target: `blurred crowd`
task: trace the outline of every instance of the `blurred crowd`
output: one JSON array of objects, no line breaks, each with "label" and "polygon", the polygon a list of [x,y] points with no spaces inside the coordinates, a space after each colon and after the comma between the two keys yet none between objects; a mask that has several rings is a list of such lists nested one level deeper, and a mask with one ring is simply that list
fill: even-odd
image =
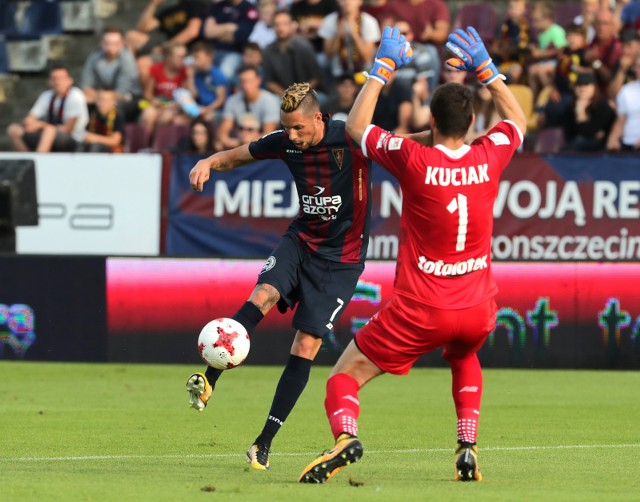
[{"label": "blurred crowd", "polygon": [[502,13],[490,2],[464,4],[453,16],[444,0],[275,0],[151,0],[131,26],[110,26],[103,28],[100,44],[88,57],[76,79],[68,67],[61,65],[50,67],[48,85],[21,122],[9,125],[7,132],[15,151],[58,151],[115,152],[149,150],[207,154],[254,140],[279,127],[280,95],[294,82],[309,82],[319,95],[323,111],[344,120],[370,67],[384,26],[397,27],[412,44],[415,56],[411,65],[397,72],[384,90],[374,113],[374,123],[396,133],[414,132],[430,127],[430,96],[437,85],[449,81],[474,86],[476,120],[469,141],[483,134],[499,120],[488,91],[466,75],[442,63],[449,57],[444,48],[448,33],[460,26],[475,25],[528,117],[530,131],[523,149],[544,152],[541,142],[550,130],[560,139],[556,149],[569,152],[632,151],[640,150],[640,0],[584,0],[568,2],[509,0]]}]

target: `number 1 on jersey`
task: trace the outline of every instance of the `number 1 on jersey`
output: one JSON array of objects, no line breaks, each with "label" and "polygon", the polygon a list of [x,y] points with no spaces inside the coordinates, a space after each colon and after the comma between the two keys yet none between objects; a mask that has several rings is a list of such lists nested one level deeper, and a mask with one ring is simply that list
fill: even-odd
[{"label": "number 1 on jersey", "polygon": [[452,214],[457,211],[458,213],[458,230],[456,244],[456,251],[462,251],[465,247],[467,230],[468,220],[468,213],[467,196],[458,193],[457,196],[451,200],[446,209]]}]

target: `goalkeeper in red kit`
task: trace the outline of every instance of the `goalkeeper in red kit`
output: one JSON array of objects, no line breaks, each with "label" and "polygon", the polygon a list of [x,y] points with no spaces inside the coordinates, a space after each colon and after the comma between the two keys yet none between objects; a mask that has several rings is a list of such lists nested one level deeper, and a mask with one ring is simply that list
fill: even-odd
[{"label": "goalkeeper in red kit", "polygon": [[392,134],[370,123],[380,93],[394,71],[411,60],[410,47],[398,30],[385,29],[373,67],[348,116],[346,125],[348,134],[361,145],[365,156],[381,165],[399,180],[403,196],[399,249],[393,297],[357,334],[336,363],[327,382],[325,408],[336,443],[334,447],[311,462],[302,472],[299,482],[323,483],[339,470],[361,459],[365,449],[358,437],[359,389],[372,379],[384,373],[407,374],[417,359],[424,354],[442,347],[442,357],[451,365],[452,391],[457,417],[457,445],[455,449],[455,479],[463,481],[481,481],[476,444],[482,389],[482,374],[477,352],[495,326],[497,289],[491,270],[491,241],[493,226],[493,204],[498,192],[499,178],[522,141],[526,126],[524,113],[496,68],[475,29],[469,27],[450,33],[446,46],[455,56],[446,63],[461,70],[475,73],[481,84],[486,85],[502,120],[485,135],[466,145],[465,137],[474,120],[472,93],[464,85],[449,83],[439,86],[432,96],[430,132],[423,135],[419,142]]}]

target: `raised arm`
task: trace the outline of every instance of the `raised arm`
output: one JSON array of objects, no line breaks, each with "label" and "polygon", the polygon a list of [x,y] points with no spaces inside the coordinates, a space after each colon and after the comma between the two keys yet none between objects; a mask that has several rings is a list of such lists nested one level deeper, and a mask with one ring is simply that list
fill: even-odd
[{"label": "raised arm", "polygon": [[515,123],[524,136],[526,129],[526,119],[523,111],[513,94],[504,82],[504,76],[499,73],[477,31],[471,26],[464,30],[459,28],[449,35],[446,48],[457,57],[447,60],[448,65],[463,71],[474,72],[481,84],[487,86],[491,94],[499,116],[504,120],[509,120]]},{"label": "raised arm", "polygon": [[380,93],[394,71],[412,60],[412,50],[404,36],[400,34],[398,29],[386,26],[376,56],[374,64],[363,87],[359,93],[347,118],[346,125],[347,132],[359,145],[367,127],[371,124],[375,107]]},{"label": "raised arm", "polygon": [[209,180],[211,170],[222,172],[229,171],[253,161],[254,160],[249,151],[249,144],[247,143],[233,149],[215,153],[211,156],[197,162],[190,172],[189,176],[191,188],[195,191],[202,192],[204,183]]}]

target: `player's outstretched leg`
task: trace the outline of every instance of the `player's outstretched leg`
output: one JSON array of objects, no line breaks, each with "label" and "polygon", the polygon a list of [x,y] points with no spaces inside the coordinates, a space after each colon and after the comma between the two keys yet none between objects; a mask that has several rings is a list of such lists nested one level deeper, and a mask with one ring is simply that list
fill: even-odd
[{"label": "player's outstretched leg", "polygon": [[458,442],[455,453],[455,470],[456,468],[455,480],[460,481],[482,481],[482,476],[478,464],[478,451],[475,443],[462,442]]},{"label": "player's outstretched leg", "polygon": [[300,483],[323,483],[327,481],[335,474],[345,467],[360,460],[363,455],[363,445],[356,437],[346,434],[342,434],[338,439],[333,449],[324,452],[311,462],[303,471],[299,479]]},{"label": "player's outstretched leg", "polygon": [[[210,398],[217,380],[224,371],[208,366],[205,374],[201,373],[195,373],[190,376],[187,381],[186,387],[189,394],[190,406],[200,412],[204,410]],[[243,325],[247,332],[251,336],[256,326],[264,316],[258,307],[248,300],[231,318]]]},{"label": "player's outstretched leg", "polygon": [[189,402],[190,406],[200,412],[202,412],[206,406],[214,388],[209,383],[207,379],[203,373],[195,373],[189,377],[186,384],[186,388],[189,394]]}]

